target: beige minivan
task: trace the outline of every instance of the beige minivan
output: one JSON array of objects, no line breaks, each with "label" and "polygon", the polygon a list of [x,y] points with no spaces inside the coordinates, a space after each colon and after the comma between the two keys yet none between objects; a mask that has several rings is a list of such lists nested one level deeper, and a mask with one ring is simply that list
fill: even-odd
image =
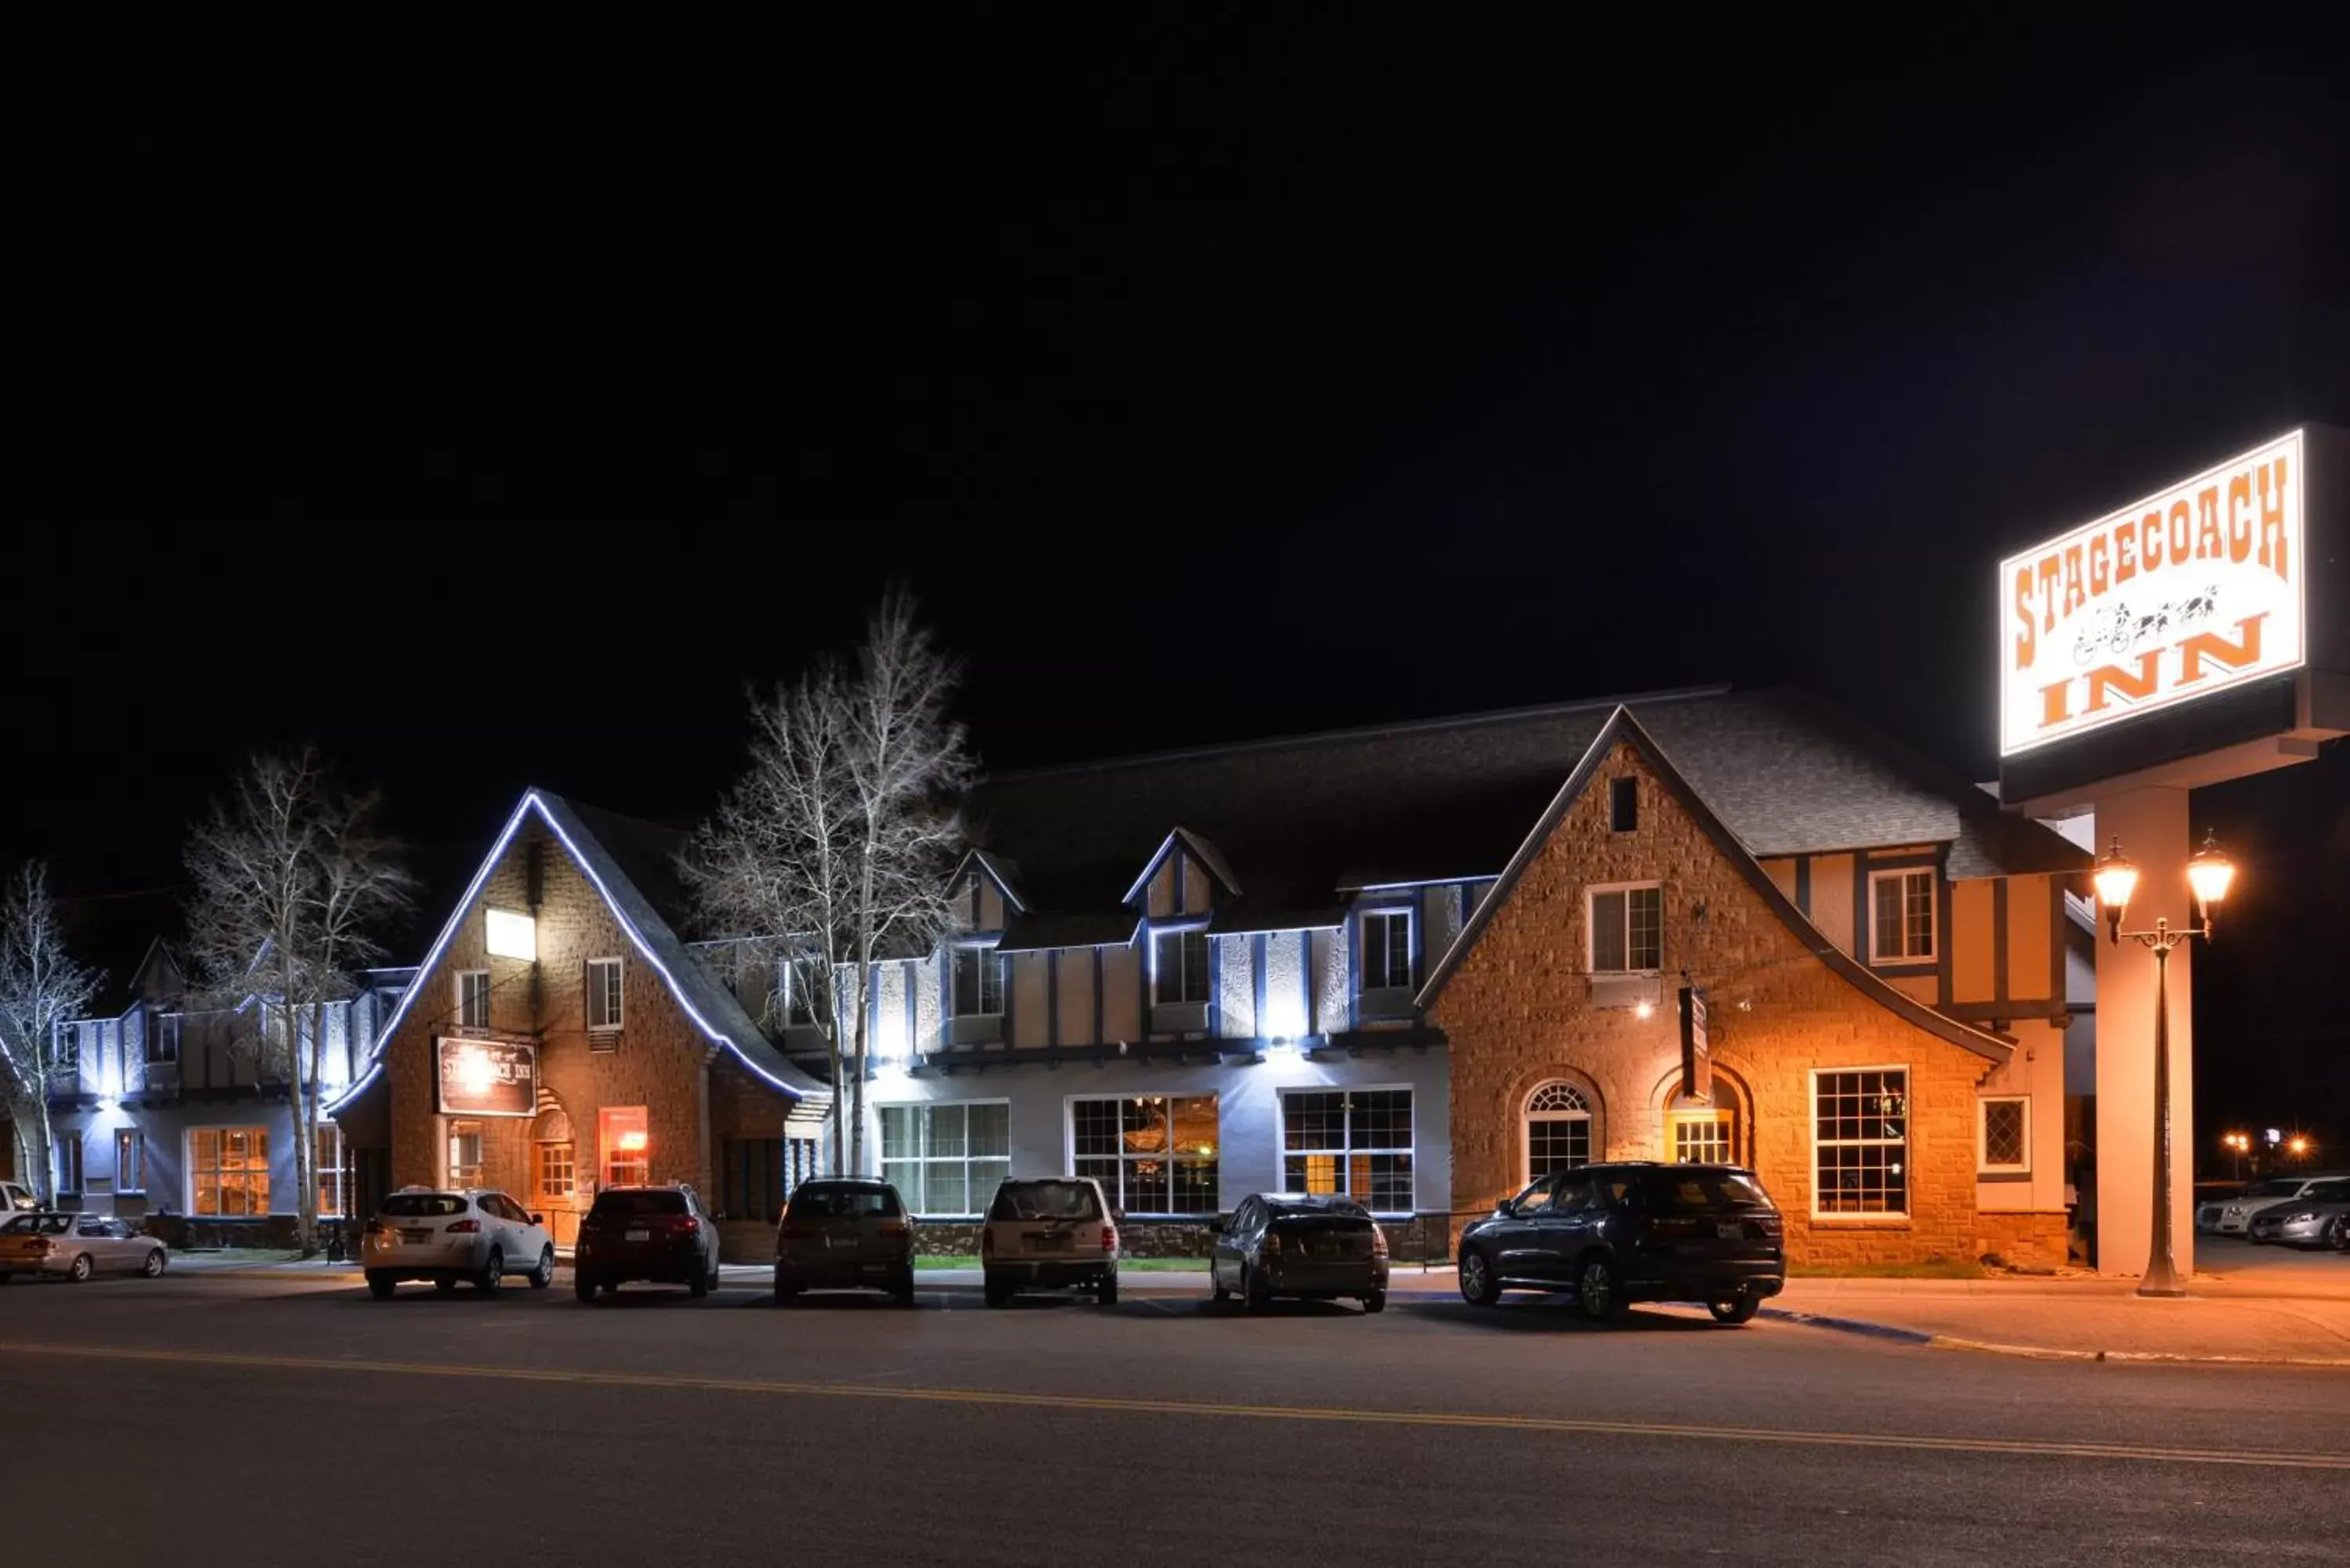
[{"label": "beige minivan", "polygon": [[1005,1307],[1021,1290],[1075,1289],[1091,1291],[1099,1305],[1114,1305],[1118,1296],[1118,1235],[1111,1210],[1095,1179],[1080,1177],[1006,1179],[999,1186],[982,1232],[982,1260],[986,1305]]}]

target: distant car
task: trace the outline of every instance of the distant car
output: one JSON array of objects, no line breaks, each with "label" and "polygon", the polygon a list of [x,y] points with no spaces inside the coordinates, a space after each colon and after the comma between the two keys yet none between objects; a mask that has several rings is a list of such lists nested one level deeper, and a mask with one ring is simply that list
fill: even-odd
[{"label": "distant car", "polygon": [[1751,1171],[1732,1166],[1627,1162],[1583,1167],[1545,1176],[1463,1231],[1459,1254],[1459,1292],[1472,1305],[1492,1306],[1507,1288],[1573,1292],[1584,1316],[1594,1321],[1615,1321],[1635,1301],[1703,1303],[1721,1323],[1743,1324],[1784,1286],[1783,1218]]},{"label": "distant car", "polygon": [[15,1181],[0,1179],[0,1213],[38,1210],[38,1200],[31,1189]]},{"label": "distant car", "polygon": [[161,1275],[168,1266],[168,1251],[162,1241],[146,1235],[126,1220],[106,1216],[35,1210],[17,1213],[0,1225],[0,1283],[17,1274],[55,1276],[83,1283],[100,1272],[136,1272],[151,1279]]},{"label": "distant car", "polygon": [[898,1189],[888,1182],[866,1179],[828,1178],[806,1180],[792,1190],[777,1229],[774,1303],[782,1306],[809,1289],[869,1289],[885,1291],[905,1305],[914,1298],[913,1239],[910,1220]]},{"label": "distant car", "polygon": [[2350,1177],[2312,1182],[2303,1195],[2264,1207],[2252,1216],[2248,1233],[2254,1243],[2275,1243],[2302,1248],[2327,1247],[2350,1251]]},{"label": "distant car", "polygon": [[1097,1181],[1090,1178],[1011,1179],[1000,1183],[981,1232],[984,1300],[991,1308],[1007,1305],[1019,1292],[1031,1289],[1076,1289],[1091,1291],[1099,1305],[1115,1305],[1118,1288],[1118,1235],[1109,1207]]},{"label": "distant car", "polygon": [[2251,1184],[2239,1196],[2222,1202],[2216,1228],[2220,1234],[2250,1236],[2251,1219],[2271,1205],[2306,1196],[2312,1188],[2333,1178],[2322,1176],[2297,1176],[2268,1179]]},{"label": "distant car", "polygon": [[575,1246],[575,1292],[579,1302],[589,1302],[599,1291],[609,1296],[623,1283],[639,1281],[686,1286],[693,1297],[704,1297],[721,1282],[720,1238],[716,1224],[690,1184],[606,1186],[580,1222]]},{"label": "distant car", "polygon": [[1263,1194],[1246,1199],[1217,1230],[1210,1260],[1212,1299],[1222,1302],[1238,1293],[1251,1311],[1262,1311],[1278,1296],[1314,1300],[1357,1299],[1367,1313],[1382,1312],[1386,1303],[1389,1250],[1384,1234],[1367,1210],[1348,1197]]},{"label": "distant car", "polygon": [[499,1189],[409,1188],[391,1193],[362,1231],[360,1260],[369,1292],[379,1300],[390,1300],[403,1280],[429,1280],[444,1293],[464,1281],[485,1293],[494,1292],[509,1272],[525,1272],[531,1288],[542,1291],[553,1283],[556,1264],[552,1239],[542,1216],[525,1210],[507,1194]]}]

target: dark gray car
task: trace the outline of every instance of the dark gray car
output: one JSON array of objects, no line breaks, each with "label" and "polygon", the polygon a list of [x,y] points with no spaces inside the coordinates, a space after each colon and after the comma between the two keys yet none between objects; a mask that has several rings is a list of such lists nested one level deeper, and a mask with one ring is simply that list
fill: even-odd
[{"label": "dark gray car", "polygon": [[1367,1313],[1383,1312],[1388,1280],[1388,1246],[1379,1226],[1359,1204],[1343,1196],[1264,1194],[1246,1199],[1218,1229],[1211,1257],[1211,1289],[1217,1302],[1239,1293],[1252,1311],[1262,1310],[1277,1297],[1327,1300],[1347,1297],[1358,1300]]},{"label": "dark gray car", "polygon": [[805,1181],[793,1189],[778,1225],[774,1303],[780,1306],[810,1289],[869,1289],[885,1291],[903,1304],[913,1303],[913,1244],[910,1221],[897,1189],[886,1181],[853,1179],[819,1179]]}]

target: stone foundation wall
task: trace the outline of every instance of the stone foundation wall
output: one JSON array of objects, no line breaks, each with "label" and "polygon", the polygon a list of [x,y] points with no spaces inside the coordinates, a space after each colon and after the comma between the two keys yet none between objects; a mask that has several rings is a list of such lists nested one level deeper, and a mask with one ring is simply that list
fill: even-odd
[{"label": "stone foundation wall", "polygon": [[2026,1268],[2057,1268],[2068,1262],[2069,1216],[2062,1210],[2047,1212],[1981,1212],[1976,1215],[1973,1256],[1995,1255],[2010,1265]]}]

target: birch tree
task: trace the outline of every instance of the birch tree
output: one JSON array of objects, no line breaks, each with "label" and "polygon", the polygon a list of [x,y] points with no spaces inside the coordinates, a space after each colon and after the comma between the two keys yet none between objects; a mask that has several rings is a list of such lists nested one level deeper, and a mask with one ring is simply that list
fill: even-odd
[{"label": "birch tree", "polygon": [[49,1108],[50,1091],[78,1068],[61,1047],[59,1024],[84,1015],[97,991],[100,977],[71,958],[48,888],[46,866],[33,861],[21,867],[9,881],[0,906],[0,1090],[5,1090],[31,1186],[45,1207],[55,1203],[54,1135]]},{"label": "birch tree", "polygon": [[378,797],[347,793],[335,784],[315,752],[306,748],[289,756],[255,756],[192,835],[183,859],[194,888],[187,909],[189,957],[203,991],[223,1004],[258,1003],[258,1027],[242,1042],[257,1087],[266,1080],[286,1083],[294,1110],[298,1241],[304,1257],[317,1248],[317,1186],[315,1167],[320,1091],[332,1009],[358,993],[359,971],[384,956],[373,934],[383,919],[408,904],[412,883],[395,844],[378,830]]},{"label": "birch tree", "polygon": [[[946,715],[961,673],[920,624],[910,595],[893,591],[873,615],[853,667],[822,658],[797,680],[752,701],[751,766],[697,834],[684,867],[707,922],[719,929],[777,938],[785,968],[827,1044],[834,1089],[833,1163],[836,1170],[865,1171],[864,1086],[868,1061],[870,976],[879,957],[931,949],[951,917],[945,880],[961,840],[955,802],[972,773],[962,729]],[[770,998],[770,1024],[787,1023],[785,1000]]]}]

